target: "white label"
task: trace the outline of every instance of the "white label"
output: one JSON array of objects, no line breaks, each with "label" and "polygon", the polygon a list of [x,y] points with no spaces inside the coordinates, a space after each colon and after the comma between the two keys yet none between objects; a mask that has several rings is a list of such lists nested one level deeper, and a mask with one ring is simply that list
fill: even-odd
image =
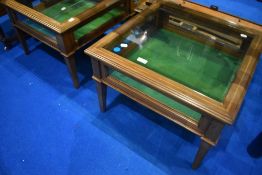
[{"label": "white label", "polygon": [[75,20],[74,18],[71,18],[67,21],[71,22]]},{"label": "white label", "polygon": [[211,39],[216,40],[217,38],[216,37],[212,35],[211,38]]},{"label": "white label", "polygon": [[247,38],[247,35],[243,34],[241,34],[239,35],[243,38]]},{"label": "white label", "polygon": [[119,45],[123,48],[127,48],[128,46],[128,44],[122,43]]},{"label": "white label", "polygon": [[230,23],[235,25],[236,23],[237,22],[231,21],[227,21]]},{"label": "white label", "polygon": [[146,59],[139,57],[137,59],[138,62],[144,63],[142,64],[147,64],[148,62]]}]

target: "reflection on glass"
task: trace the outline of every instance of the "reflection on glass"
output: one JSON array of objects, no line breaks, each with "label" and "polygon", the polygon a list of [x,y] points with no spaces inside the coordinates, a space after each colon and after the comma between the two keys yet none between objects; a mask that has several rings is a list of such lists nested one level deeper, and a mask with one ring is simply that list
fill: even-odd
[{"label": "reflection on glass", "polygon": [[161,12],[150,16],[141,24],[133,28],[125,35],[120,37],[113,43],[106,46],[106,48],[119,55],[129,60],[156,72],[168,78],[183,84],[201,93],[219,101],[223,101],[226,95],[238,69],[242,61],[246,46],[250,39],[246,34],[242,34],[236,31],[229,30],[230,34],[222,28],[221,30],[216,30],[217,28],[204,25],[201,25],[201,21],[197,23],[190,19],[189,15],[180,13],[174,14],[165,14],[165,19],[159,20],[159,14],[165,12]]}]

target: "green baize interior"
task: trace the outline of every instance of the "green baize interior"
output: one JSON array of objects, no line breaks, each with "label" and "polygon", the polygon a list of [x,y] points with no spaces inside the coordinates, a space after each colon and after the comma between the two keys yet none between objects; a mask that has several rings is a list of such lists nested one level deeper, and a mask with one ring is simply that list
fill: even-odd
[{"label": "green baize interior", "polygon": [[[242,59],[234,57],[210,46],[204,44],[165,29],[158,30],[143,43],[142,48],[138,47],[130,52],[127,56],[128,59],[154,71],[170,79],[185,85],[203,94],[221,102],[223,101],[231,85]],[[148,64],[144,64],[137,61],[138,56],[148,60]]]},{"label": "green baize interior", "polygon": [[62,0],[48,8],[45,9],[41,12],[44,14],[49,17],[54,19],[59,22],[64,22],[72,17],[73,17],[85,11],[85,10],[89,9],[93,7],[97,4],[94,0]]},{"label": "green baize interior", "polygon": [[[41,13],[45,14],[45,15],[58,21],[59,22],[64,22],[90,8],[94,7],[96,4],[94,1],[90,0],[91,1],[85,0],[64,0],[48,8],[43,10]],[[114,18],[119,16],[125,12],[119,8],[114,8],[101,16],[89,22],[85,25],[79,28],[74,31],[74,35],[76,40],[80,39],[83,36],[98,28],[107,22]],[[29,19],[28,19],[24,22],[29,25],[33,28],[42,33],[50,37],[55,39],[55,33],[49,29]]]},{"label": "green baize interior", "polygon": [[[241,62],[241,58],[236,58],[209,46],[165,29],[160,29],[155,32],[143,43],[142,47],[138,47],[125,55],[126,58],[149,69],[154,71],[170,79],[180,83],[194,90],[221,102],[223,101],[233,80],[234,80],[236,72]],[[183,113],[195,120],[199,120],[201,114],[181,104],[166,96],[119,72],[113,71],[111,75],[130,86],[161,102],[162,103]],[[137,61],[138,56],[149,61],[145,64],[141,63]]]}]

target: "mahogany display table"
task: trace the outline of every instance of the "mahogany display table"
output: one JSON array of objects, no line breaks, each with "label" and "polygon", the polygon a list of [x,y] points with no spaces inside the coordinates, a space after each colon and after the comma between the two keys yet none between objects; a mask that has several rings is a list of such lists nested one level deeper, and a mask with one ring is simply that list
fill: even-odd
[{"label": "mahogany display table", "polygon": [[197,169],[210,147],[214,146],[218,141],[220,133],[225,125],[234,123],[257,64],[262,47],[262,27],[238,18],[186,1],[179,1],[164,0],[150,6],[140,13],[84,51],[91,57],[93,69],[93,78],[96,82],[101,111],[106,111],[106,87],[110,86],[118,91],[197,135],[201,138],[201,143],[192,167]]}]

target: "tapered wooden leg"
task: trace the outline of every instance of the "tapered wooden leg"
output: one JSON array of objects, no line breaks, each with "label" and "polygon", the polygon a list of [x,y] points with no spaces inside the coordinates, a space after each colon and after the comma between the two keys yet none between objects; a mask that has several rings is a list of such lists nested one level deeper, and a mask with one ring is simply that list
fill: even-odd
[{"label": "tapered wooden leg", "polygon": [[28,46],[25,39],[24,35],[24,31],[23,33],[20,29],[18,29],[15,27],[16,34],[19,41],[20,42],[25,54],[27,54],[25,55],[29,54],[29,51]]},{"label": "tapered wooden leg", "polygon": [[203,138],[202,138],[200,146],[198,151],[195,157],[195,159],[192,165],[192,168],[195,169],[199,167],[201,163],[208,151],[212,146],[212,145],[203,140],[204,139],[210,141],[210,143],[214,144],[217,143],[219,137],[224,126],[224,123],[220,121],[214,119],[205,115],[203,115],[200,120],[198,124],[199,131],[200,130],[203,134]]},{"label": "tapered wooden leg", "polygon": [[201,143],[197,153],[195,157],[195,159],[192,165],[193,170],[194,169],[196,169],[200,166],[202,161],[209,150],[209,149],[213,146],[211,145],[206,142],[202,140],[201,139]]},{"label": "tapered wooden leg", "polygon": [[67,65],[71,78],[73,82],[73,84],[76,89],[79,88],[80,84],[79,86],[79,81],[78,79],[76,66],[75,61],[75,57],[73,56],[69,56],[71,57],[64,57],[64,59]]},{"label": "tapered wooden leg", "polygon": [[7,39],[4,32],[3,31],[1,27],[0,28],[0,41],[2,42],[4,46],[4,50],[7,50],[9,47],[9,43],[8,45]]},{"label": "tapered wooden leg", "polygon": [[2,28],[0,26],[0,40],[3,44],[4,46],[4,50],[7,50],[11,48],[12,41],[13,42],[17,40],[17,38],[14,34],[14,36],[7,37],[4,32]]},{"label": "tapered wooden leg", "polygon": [[106,100],[107,90],[107,86],[104,84],[100,82],[98,82],[96,83],[98,96],[99,100],[100,110],[101,112],[105,112],[106,110]]}]

